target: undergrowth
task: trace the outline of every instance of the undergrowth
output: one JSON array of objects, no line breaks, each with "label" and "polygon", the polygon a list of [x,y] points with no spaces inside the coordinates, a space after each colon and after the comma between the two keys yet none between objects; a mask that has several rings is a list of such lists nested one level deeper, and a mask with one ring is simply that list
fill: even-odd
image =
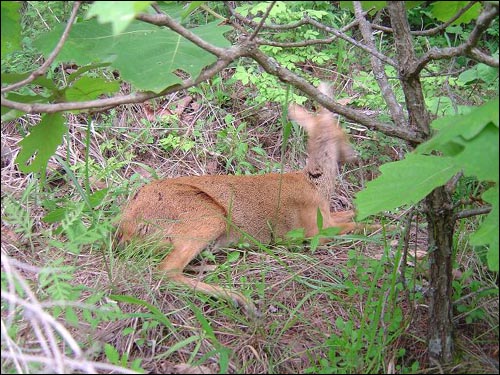
[{"label": "undergrowth", "polygon": [[[417,212],[415,221],[394,231],[382,231],[370,236],[334,236],[327,246],[295,233],[292,240],[275,245],[240,244],[220,252],[205,251],[192,263],[191,276],[241,292],[256,301],[264,317],[251,321],[235,305],[171,284],[154,270],[168,250],[157,242],[120,244],[115,231],[121,208],[139,186],[158,177],[207,174],[250,174],[298,170],[305,161],[304,134],[283,115],[288,100],[304,103],[308,99],[282,86],[275,78],[260,71],[249,61],[225,70],[213,81],[144,105],[128,105],[89,117],[72,114],[66,116],[69,130],[62,146],[51,160],[45,182],[38,174],[22,175],[13,162],[19,140],[40,117],[28,115],[2,126],[2,373],[62,372],[243,373],[402,373],[449,371],[479,373],[499,372],[492,358],[498,358],[498,276],[486,270],[483,251],[471,247],[468,234],[479,224],[477,218],[459,222],[455,238],[457,272],[454,284],[458,355],[451,368],[439,369],[426,365],[427,267],[425,254],[427,234]],[[383,118],[385,114],[373,73],[364,70],[363,58],[348,49],[344,42],[319,50],[295,48],[291,54],[269,47],[267,51],[284,65],[303,73],[298,67],[315,66],[314,84],[327,77],[333,80],[336,96]],[[352,195],[376,176],[379,164],[400,158],[407,150],[403,144],[342,120],[360,156],[360,163],[341,167],[333,210],[352,209]],[[435,115],[462,108],[447,99],[475,84],[487,93],[496,83],[485,67],[454,79],[424,81]],[[53,19],[46,23],[46,6],[61,17],[69,10],[60,2],[27,2],[26,15],[35,28],[52,27]],[[347,12],[332,13],[320,9],[311,17],[326,18],[338,28],[351,21]],[[29,53],[1,61],[24,71],[32,68],[35,57]],[[297,7],[281,13],[278,6],[274,17],[292,21],[302,18],[301,1]],[[480,188],[474,181],[462,180],[459,200]],[[262,11],[260,4],[244,4],[239,9],[242,14]],[[310,29],[285,38],[312,38]],[[378,219],[395,225],[398,217]],[[26,26],[26,39],[33,38]],[[11,152],[4,160],[4,147]],[[481,99],[476,92],[471,102]]]}]

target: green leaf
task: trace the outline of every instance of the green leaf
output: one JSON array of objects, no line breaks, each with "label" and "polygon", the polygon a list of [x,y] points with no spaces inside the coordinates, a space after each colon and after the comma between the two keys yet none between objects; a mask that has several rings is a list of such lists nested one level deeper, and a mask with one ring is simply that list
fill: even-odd
[{"label": "green leaf", "polygon": [[108,81],[102,78],[84,76],[79,79],[70,87],[65,91],[65,96],[68,101],[79,101],[92,100],[97,98],[103,94],[108,94],[116,92],[120,89],[120,85],[119,81]]},{"label": "green leaf", "polygon": [[423,154],[436,150],[443,151],[443,146],[451,142],[456,142],[461,137],[466,140],[473,138],[478,134],[490,123],[494,124],[497,128],[499,125],[499,98],[495,98],[479,107],[472,109],[468,114],[457,116],[448,116],[437,119],[430,125],[439,132],[428,141],[418,146],[416,152]]},{"label": "green leaf", "polygon": [[489,124],[475,137],[463,143],[464,147],[463,151],[454,156],[457,164],[464,167],[464,175],[469,176],[476,176],[479,180],[499,182],[499,128],[491,124]]},{"label": "green leaf", "polygon": [[110,65],[109,63],[94,63],[96,64],[91,64],[78,68],[77,71],[73,72],[67,77],[67,81],[68,85],[70,84],[83,74],[90,70],[97,69],[102,67],[106,67]]},{"label": "green leaf", "polygon": [[[171,30],[135,21],[123,32],[118,35],[113,35],[109,24],[100,24],[93,19],[75,24],[67,41],[60,53],[56,62],[74,62],[79,65],[108,62],[114,68],[119,70],[122,78],[131,83],[139,90],[152,91],[158,93],[171,86],[180,83],[180,79],[174,72],[182,70],[194,77],[199,75],[204,68],[216,61],[216,57],[200,48]],[[229,46],[229,41],[223,37],[223,33],[231,29],[229,26],[219,26],[217,21],[190,30],[208,42],[220,47]],[[60,38],[61,28],[57,28],[52,31],[43,35],[33,43],[47,57]]]},{"label": "green leaf", "polygon": [[456,173],[460,170],[452,158],[412,154],[408,154],[404,160],[386,164],[380,167],[381,175],[375,180],[368,182],[367,187],[356,195],[355,202],[358,209],[357,219],[361,220],[370,215],[386,210],[391,210],[406,204],[415,204],[421,200],[435,188],[444,184]]},{"label": "green leaf", "polygon": [[104,349],[106,356],[110,363],[115,364],[119,364],[119,360],[120,356],[119,353],[115,347],[110,344],[106,343],[104,347]]},{"label": "green leaf", "polygon": [[439,131],[433,138],[419,146],[416,151],[422,153],[427,153],[436,150],[441,151],[444,155],[451,156],[457,165],[464,168],[464,175],[476,176],[480,180],[499,182],[499,118],[499,99],[495,98],[481,106],[473,109],[468,114],[460,116],[448,116],[434,121],[431,125]]},{"label": "green leaf", "polygon": [[[1,78],[2,84],[9,84],[16,83],[25,79],[32,73],[30,72],[26,72],[24,73],[2,73]],[[51,90],[57,90],[57,87],[52,80],[49,79],[44,76],[39,76],[31,83],[33,84],[47,88]]]},{"label": "green leaf", "polygon": [[[27,95],[19,94],[15,92],[9,92],[4,96],[8,99],[20,103],[45,103],[48,101],[46,97],[39,95],[31,94],[33,95]],[[2,106],[1,111],[2,121],[9,121],[13,119],[17,118],[25,114],[25,112],[9,108]]]},{"label": "green leaf", "polygon": [[67,306],[65,310],[65,319],[71,324],[75,326],[79,326],[80,322],[80,320],[77,314],[76,314],[74,310],[71,306]]},{"label": "green leaf", "polygon": [[498,183],[495,186],[489,189],[482,194],[482,198],[492,206],[492,210],[485,219],[477,230],[471,237],[471,244],[475,246],[485,245],[489,245],[489,250],[487,254],[488,267],[493,271],[499,271],[499,236],[498,232],[499,224],[499,192]]},{"label": "green leaf", "polygon": [[[467,5],[470,1],[438,1],[431,4],[431,15],[438,20],[442,22],[446,22],[450,19],[461,9]],[[453,25],[457,25],[462,23],[467,24],[473,20],[477,19],[479,15],[482,6],[478,3],[474,5],[462,15],[458,19],[451,24]]]},{"label": "green leaf", "polygon": [[319,208],[317,210],[317,226],[320,231],[323,227],[323,217],[321,212]]},{"label": "green leaf", "polygon": [[289,239],[293,241],[303,241],[305,237],[305,229],[303,228],[298,228],[291,230],[285,234],[285,238]]},{"label": "green leaf", "polygon": [[[40,171],[44,175],[49,158],[54,154],[57,148],[62,141],[63,136],[66,131],[62,114],[57,113],[55,114],[47,114],[43,116],[41,122],[32,128],[30,134],[20,141],[21,150],[16,158],[16,162],[22,172],[27,173]],[[32,156],[34,160],[29,160]]]},{"label": "green leaf", "polygon": [[86,18],[89,19],[95,16],[100,23],[112,23],[113,35],[117,35],[126,29],[134,19],[136,15],[148,8],[153,1],[100,1],[96,2],[93,2],[88,11]]},{"label": "green leaf", "polygon": [[95,191],[89,198],[89,200],[92,208],[96,208],[102,201],[105,197],[109,189],[110,188],[105,188]]},{"label": "green leaf", "polygon": [[[362,1],[361,4],[363,10],[366,11],[372,9],[371,12],[372,14],[380,10],[386,6],[387,5],[387,1]],[[352,1],[340,1],[340,7],[343,9],[347,9],[351,11],[352,12],[354,12],[353,4]]]},{"label": "green leaf", "polygon": [[458,78],[458,81],[463,84],[467,84],[480,80],[489,84],[496,80],[498,76],[498,68],[492,67],[482,63],[479,63],[473,67],[461,73]]},{"label": "green leaf", "polygon": [[67,207],[60,207],[62,208],[58,208],[54,209],[46,214],[41,220],[44,222],[49,223],[53,223],[62,221],[66,215]]},{"label": "green leaf", "polygon": [[240,252],[236,251],[234,251],[229,253],[228,253],[227,257],[227,261],[230,263],[234,263],[235,262],[239,259],[240,255]]},{"label": "green leaf", "polygon": [[312,236],[310,243],[310,248],[311,252],[314,252],[317,248],[319,244],[320,237],[321,236],[317,235],[313,237]]},{"label": "green leaf", "polygon": [[110,295],[109,298],[115,301],[128,303],[135,304],[146,307],[150,311],[153,318],[159,322],[163,324],[168,328],[173,330],[174,328],[172,324],[165,314],[155,306],[145,301],[136,298],[132,296],[124,295]]},{"label": "green leaf", "polygon": [[191,14],[192,12],[206,2],[204,1],[191,1],[189,5],[186,10],[182,13],[182,16],[181,16],[183,20]]},{"label": "green leaf", "polygon": [[1,1],[1,51],[2,57],[6,54],[13,52],[13,51],[21,49],[21,35],[20,14],[19,10],[21,6],[21,2],[13,1]]}]

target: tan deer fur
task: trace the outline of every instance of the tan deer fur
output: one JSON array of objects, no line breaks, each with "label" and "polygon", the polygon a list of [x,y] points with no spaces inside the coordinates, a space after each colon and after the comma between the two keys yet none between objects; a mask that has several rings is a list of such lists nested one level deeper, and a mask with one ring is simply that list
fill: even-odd
[{"label": "tan deer fur", "polygon": [[223,247],[247,235],[263,243],[268,243],[277,238],[281,238],[292,229],[304,228],[306,237],[318,234],[317,209],[321,211],[324,227],[339,226],[342,234],[352,230],[357,226],[351,221],[354,214],[351,210],[337,213],[330,212],[330,199],[334,192],[338,163],[352,158],[354,153],[336,117],[326,109],[320,109],[315,115],[300,106],[292,104],[289,108],[289,116],[306,130],[308,137],[307,147],[308,157],[304,170],[288,173],[277,173],[249,176],[221,175],[170,178],[150,183],[141,188],[130,201],[123,214],[120,226],[122,240],[128,240],[136,236],[160,234],[164,241],[172,246],[172,250],[161,263],[160,268],[170,280],[186,285],[194,289],[216,296],[228,297],[252,313],[257,313],[254,304],[240,293],[202,282],[184,275],[183,270],[193,258],[212,242]]}]

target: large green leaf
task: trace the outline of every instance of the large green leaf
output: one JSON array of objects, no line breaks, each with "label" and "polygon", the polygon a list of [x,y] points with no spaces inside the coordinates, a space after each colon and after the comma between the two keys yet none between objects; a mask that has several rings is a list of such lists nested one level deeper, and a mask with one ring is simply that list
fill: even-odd
[{"label": "large green leaf", "polygon": [[438,131],[434,137],[417,148],[416,152],[425,153],[440,151],[444,157],[414,154],[409,154],[405,160],[385,165],[380,168],[383,175],[368,184],[365,190],[357,194],[356,201],[359,219],[383,210],[389,210],[404,204],[418,202],[434,188],[442,185],[458,171],[463,170],[465,176],[476,176],[479,180],[494,182],[493,186],[483,194],[483,199],[492,205],[492,210],[471,239],[473,245],[489,245],[488,264],[491,270],[498,270],[498,218],[499,214],[498,199],[499,167],[499,102],[497,98],[472,110],[467,115],[443,117],[433,122],[432,127]]},{"label": "large green leaf", "polygon": [[490,123],[476,136],[465,142],[463,151],[459,153],[454,157],[458,165],[463,166],[465,175],[470,176],[474,176],[481,180],[499,182],[499,129]]},{"label": "large green leaf", "polygon": [[448,116],[440,118],[434,121],[431,126],[439,132],[429,140],[421,145],[415,150],[420,153],[428,153],[435,150],[445,151],[444,146],[451,142],[456,142],[461,139],[465,140],[469,140],[476,136],[490,123],[494,125],[498,128],[499,124],[499,98],[495,98],[481,106],[473,109],[468,114],[456,116]]},{"label": "large green leaf", "polygon": [[[438,1],[431,4],[431,15],[435,18],[442,22],[446,22],[452,17],[461,9],[467,5],[470,1]],[[474,5],[457,19],[457,20],[453,22],[453,25],[457,25],[462,23],[466,24],[470,22],[478,17],[482,6],[478,3]]]},{"label": "large green leaf", "polygon": [[95,15],[100,23],[111,23],[114,36],[125,30],[134,19],[136,15],[148,8],[152,1],[99,1],[93,3],[90,7],[87,14],[87,18],[91,18]]},{"label": "large green leaf", "polygon": [[1,1],[1,54],[3,55],[14,51],[20,49],[21,45],[21,34],[20,15],[19,10],[21,6],[21,2],[9,1]]},{"label": "large green leaf", "polygon": [[106,93],[112,93],[118,91],[120,87],[120,83],[117,81],[106,81],[105,79],[96,77],[90,77],[84,76],[79,79],[72,84],[65,92],[66,99],[69,101],[79,101],[92,100],[98,98],[101,94]]},{"label": "large green leaf", "polygon": [[438,132],[433,138],[419,146],[416,151],[420,153],[428,153],[435,150],[440,151],[445,155],[453,157],[456,164],[464,168],[464,174],[476,177],[481,180],[499,182],[499,99],[495,98],[481,106],[473,109],[467,115],[442,117],[431,124]]},{"label": "large green leaf", "polygon": [[[363,10],[366,11],[371,9],[372,13],[376,13],[375,12],[380,10],[386,6],[387,5],[387,1],[362,1],[361,4]],[[347,9],[353,12],[354,12],[353,2],[351,1],[340,1],[340,7],[343,9]]]},{"label": "large green leaf", "polygon": [[444,184],[456,173],[460,170],[452,158],[412,154],[408,154],[404,160],[386,164],[380,167],[381,175],[376,179],[368,183],[366,189],[356,194],[355,203],[358,209],[357,218],[360,221],[370,215],[386,210],[392,210],[406,204],[413,204],[418,202],[431,192],[435,188]]},{"label": "large green leaf", "polygon": [[59,113],[47,114],[43,116],[41,122],[32,128],[29,135],[19,142],[21,149],[16,159],[18,166],[21,171],[27,173],[40,171],[44,175],[48,160],[54,153],[61,142],[66,129],[63,116]]},{"label": "large green leaf", "polygon": [[476,246],[481,245],[489,245],[489,250],[487,256],[488,265],[491,270],[495,271],[499,271],[499,235],[498,231],[499,225],[499,194],[498,183],[493,187],[483,193],[482,198],[492,206],[492,210],[488,215],[475,233],[471,237],[471,243]]},{"label": "large green leaf", "polygon": [[[66,43],[58,57],[58,62],[74,62],[79,65],[100,62],[110,62],[113,67],[119,70],[122,78],[131,83],[139,90],[159,92],[172,85],[180,83],[180,79],[174,72],[181,70],[193,76],[199,75],[202,69],[216,61],[216,57],[197,46],[169,29],[135,21],[123,32],[118,35],[114,36],[110,24],[99,24],[95,19],[75,24]],[[230,30],[230,26],[219,26],[215,22],[190,30],[207,41],[220,47],[228,46],[229,42],[223,37],[223,33]],[[42,36],[34,42],[34,46],[41,50],[46,56],[51,52],[60,36],[61,28],[55,30]]]}]

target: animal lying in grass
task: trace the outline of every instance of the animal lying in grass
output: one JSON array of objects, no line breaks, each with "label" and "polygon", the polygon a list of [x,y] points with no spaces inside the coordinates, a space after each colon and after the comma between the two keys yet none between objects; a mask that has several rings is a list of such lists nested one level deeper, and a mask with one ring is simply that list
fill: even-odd
[{"label": "animal lying in grass", "polygon": [[[207,245],[214,243],[218,246],[225,246],[247,235],[263,243],[268,243],[277,238],[283,238],[291,229],[304,228],[306,237],[318,234],[317,213],[319,209],[323,218],[323,227],[340,227],[341,233],[346,233],[356,228],[356,224],[352,221],[353,211],[330,212],[330,199],[335,191],[338,163],[352,159],[355,154],[335,116],[322,107],[315,114],[298,105],[289,105],[289,116],[306,130],[308,137],[307,146],[308,158],[304,170],[288,173],[275,173],[251,176],[217,175],[169,178],[152,182],[142,187],[129,202],[123,214],[120,226],[122,240],[128,240],[134,237],[160,234],[165,244],[172,248],[159,267],[169,279],[214,296],[230,298],[252,314],[258,313],[253,302],[238,292],[205,283],[184,275],[183,270]],[[323,83],[320,88],[324,93],[328,90]]]}]

